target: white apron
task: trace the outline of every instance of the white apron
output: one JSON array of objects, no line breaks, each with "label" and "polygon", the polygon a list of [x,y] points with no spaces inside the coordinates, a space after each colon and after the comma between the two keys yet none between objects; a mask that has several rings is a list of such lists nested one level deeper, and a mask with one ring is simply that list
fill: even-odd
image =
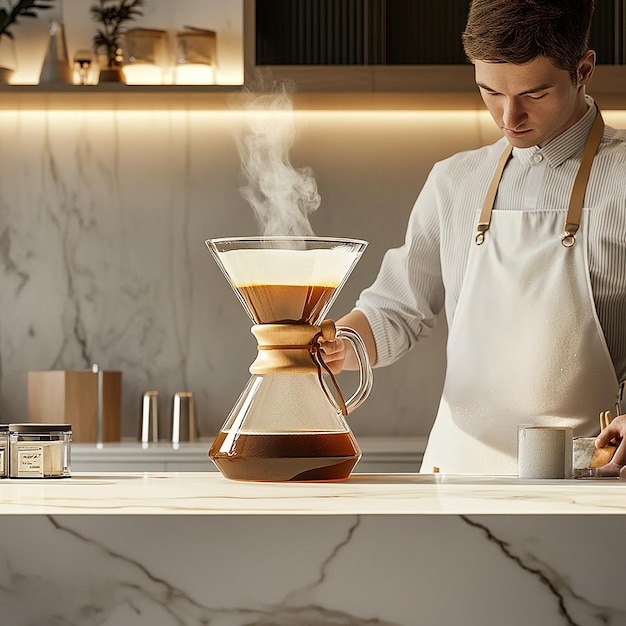
[{"label": "white apron", "polygon": [[422,473],[517,474],[517,425],[524,424],[571,426],[575,436],[595,436],[599,429],[599,412],[614,408],[618,393],[618,382],[593,301],[589,275],[587,235],[590,211],[582,207],[592,161],[603,134],[604,124],[598,111],[572,191],[564,232],[562,211],[495,210],[491,224],[492,207],[500,179],[513,147],[508,145],[495,173],[480,216],[476,244],[470,250],[466,272],[448,338],[446,379],[438,412],[421,466]]}]

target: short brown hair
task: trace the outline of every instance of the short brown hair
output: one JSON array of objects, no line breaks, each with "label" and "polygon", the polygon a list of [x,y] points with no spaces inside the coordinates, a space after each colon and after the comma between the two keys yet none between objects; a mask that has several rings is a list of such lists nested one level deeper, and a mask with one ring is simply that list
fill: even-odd
[{"label": "short brown hair", "polygon": [[466,55],[471,62],[477,60],[522,64],[541,56],[552,60],[556,67],[569,71],[575,81],[579,61],[589,46],[589,35],[595,0],[472,0],[464,33],[462,39]]}]

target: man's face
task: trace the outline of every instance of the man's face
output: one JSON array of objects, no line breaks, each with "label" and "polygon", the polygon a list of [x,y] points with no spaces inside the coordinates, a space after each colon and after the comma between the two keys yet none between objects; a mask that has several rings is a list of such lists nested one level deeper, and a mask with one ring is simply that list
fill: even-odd
[{"label": "man's face", "polygon": [[538,57],[525,64],[498,63],[474,60],[476,82],[479,87],[482,97],[493,119],[513,146],[523,148],[536,145],[543,146],[571,126],[583,116],[587,107],[584,97],[584,86],[592,75],[595,59],[594,52],[588,52],[581,60],[577,82],[573,84],[570,72],[557,68],[547,57]]}]

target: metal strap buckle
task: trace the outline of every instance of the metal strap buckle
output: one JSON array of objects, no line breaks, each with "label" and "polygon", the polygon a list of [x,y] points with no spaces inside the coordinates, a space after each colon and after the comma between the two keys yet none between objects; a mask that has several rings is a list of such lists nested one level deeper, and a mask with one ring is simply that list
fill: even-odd
[{"label": "metal strap buckle", "polygon": [[573,247],[576,242],[576,234],[579,228],[579,224],[572,224],[566,222],[564,229],[565,234],[562,238],[561,242],[564,247],[569,248]]},{"label": "metal strap buckle", "polygon": [[482,245],[485,240],[485,234],[489,228],[489,223],[479,223],[477,227],[477,233],[475,237],[475,241],[476,245]]}]

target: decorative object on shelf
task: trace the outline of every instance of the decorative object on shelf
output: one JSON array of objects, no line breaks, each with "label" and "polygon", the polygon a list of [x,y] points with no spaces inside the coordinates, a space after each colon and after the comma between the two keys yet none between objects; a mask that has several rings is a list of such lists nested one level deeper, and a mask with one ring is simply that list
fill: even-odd
[{"label": "decorative object on shelf", "polygon": [[92,84],[93,80],[93,75],[94,55],[91,49],[78,49],[75,53],[73,58],[74,70],[74,82],[81,85],[85,85]]},{"label": "decorative object on shelf", "polygon": [[65,36],[63,26],[58,21],[53,20],[50,25],[48,49],[41,69],[39,81],[40,84],[49,83],[72,83],[72,71],[69,64]]},{"label": "decorative object on shelf", "polygon": [[217,47],[215,31],[198,28],[190,26],[184,26],[185,30],[176,33],[176,73],[175,80],[176,84],[215,84],[216,53]]},{"label": "decorative object on shelf", "polygon": [[14,24],[22,17],[37,17],[37,11],[49,9],[54,5],[54,0],[20,0],[11,6],[8,2],[4,2],[8,7],[0,6],[0,84],[8,84],[16,67],[15,51],[13,43],[14,35],[11,30]]},{"label": "decorative object on shelf", "polygon": [[123,54],[124,61],[123,66],[124,79],[127,84],[163,84],[166,66],[168,65],[167,44],[167,34],[164,30],[140,28],[136,28],[127,31],[124,37]]},{"label": "decorative object on shelf", "polygon": [[15,45],[13,39],[4,38],[0,38],[0,84],[10,84],[13,73],[17,69],[15,49]]},{"label": "decorative object on shelf", "polygon": [[94,36],[93,41],[95,52],[104,49],[105,53],[105,65],[100,69],[99,82],[123,82],[123,75],[121,69],[123,57],[122,59],[121,39],[125,32],[124,24],[144,14],[141,10],[145,0],[99,0],[98,4],[90,6],[90,13],[93,21],[99,23],[100,27]]}]

